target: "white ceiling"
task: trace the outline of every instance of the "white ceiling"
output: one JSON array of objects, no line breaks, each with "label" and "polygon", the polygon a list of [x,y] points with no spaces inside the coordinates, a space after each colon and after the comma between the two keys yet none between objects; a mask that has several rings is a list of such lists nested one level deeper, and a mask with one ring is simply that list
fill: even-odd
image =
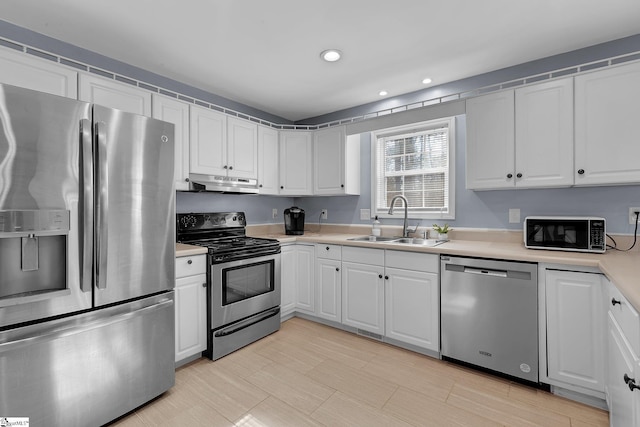
[{"label": "white ceiling", "polygon": [[[378,91],[388,90],[388,97],[423,89],[422,79],[428,75],[436,85],[548,56],[640,33],[640,0],[262,0],[1,0],[0,18],[18,25],[294,121],[380,100]],[[336,63],[323,63],[318,54],[327,47],[343,50],[343,59]]]}]

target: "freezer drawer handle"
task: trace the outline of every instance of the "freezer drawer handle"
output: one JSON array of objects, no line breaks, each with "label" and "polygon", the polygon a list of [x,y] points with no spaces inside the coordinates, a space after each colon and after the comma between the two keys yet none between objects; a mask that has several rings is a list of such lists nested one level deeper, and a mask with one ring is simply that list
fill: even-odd
[{"label": "freezer drawer handle", "polygon": [[502,277],[506,278],[507,276],[507,272],[503,270],[499,270],[483,269],[468,267],[464,267],[464,272],[467,273],[473,274],[486,275],[498,277]]},{"label": "freezer drawer handle", "polygon": [[80,326],[73,324],[65,328],[60,328],[53,327],[48,331],[36,336],[31,336],[26,338],[0,343],[0,353],[10,351],[24,346],[42,342],[52,341],[63,337],[70,336],[125,321],[162,309],[166,306],[173,305],[173,299],[166,299],[155,304],[122,314],[117,314],[110,317],[96,320]]},{"label": "freezer drawer handle", "polygon": [[249,327],[255,324],[277,315],[280,313],[280,308],[278,307],[262,314],[252,318],[246,319],[246,320],[235,325],[233,325],[229,328],[222,329],[214,333],[214,337],[222,337],[230,335],[240,331]]}]

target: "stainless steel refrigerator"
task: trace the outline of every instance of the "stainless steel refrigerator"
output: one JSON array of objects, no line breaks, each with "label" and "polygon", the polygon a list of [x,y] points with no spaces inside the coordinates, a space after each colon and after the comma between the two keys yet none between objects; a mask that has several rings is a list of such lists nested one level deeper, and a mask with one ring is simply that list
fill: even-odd
[{"label": "stainless steel refrigerator", "polygon": [[82,102],[0,84],[0,417],[28,417],[32,425],[102,425],[132,410],[168,390],[174,383],[174,255],[175,192],[173,187],[174,125],[153,119]]}]

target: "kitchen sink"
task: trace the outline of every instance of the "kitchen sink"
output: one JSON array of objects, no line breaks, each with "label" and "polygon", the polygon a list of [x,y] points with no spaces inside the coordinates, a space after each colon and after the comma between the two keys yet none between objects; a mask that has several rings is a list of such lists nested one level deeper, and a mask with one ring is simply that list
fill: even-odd
[{"label": "kitchen sink", "polygon": [[412,238],[396,237],[365,236],[356,237],[347,239],[347,240],[352,241],[372,242],[387,243],[392,243],[412,245],[427,247],[432,247],[444,243],[444,241],[433,239]]},{"label": "kitchen sink", "polygon": [[373,242],[390,242],[395,241],[400,238],[398,237],[387,237],[375,236],[372,235],[368,236],[363,236],[351,238],[350,238],[346,240],[353,241],[361,241],[366,242],[364,241]]},{"label": "kitchen sink", "polygon": [[432,239],[412,238],[399,238],[391,242],[393,243],[405,244],[430,247],[436,246],[445,242],[441,240]]}]

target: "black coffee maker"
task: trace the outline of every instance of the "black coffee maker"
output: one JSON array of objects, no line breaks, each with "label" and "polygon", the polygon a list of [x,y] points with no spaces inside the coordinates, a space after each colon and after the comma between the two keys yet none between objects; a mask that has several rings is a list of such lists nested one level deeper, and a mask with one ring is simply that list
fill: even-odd
[{"label": "black coffee maker", "polygon": [[293,207],[285,209],[284,212],[285,234],[288,235],[304,235],[304,230],[305,212],[303,209],[293,206]]}]

